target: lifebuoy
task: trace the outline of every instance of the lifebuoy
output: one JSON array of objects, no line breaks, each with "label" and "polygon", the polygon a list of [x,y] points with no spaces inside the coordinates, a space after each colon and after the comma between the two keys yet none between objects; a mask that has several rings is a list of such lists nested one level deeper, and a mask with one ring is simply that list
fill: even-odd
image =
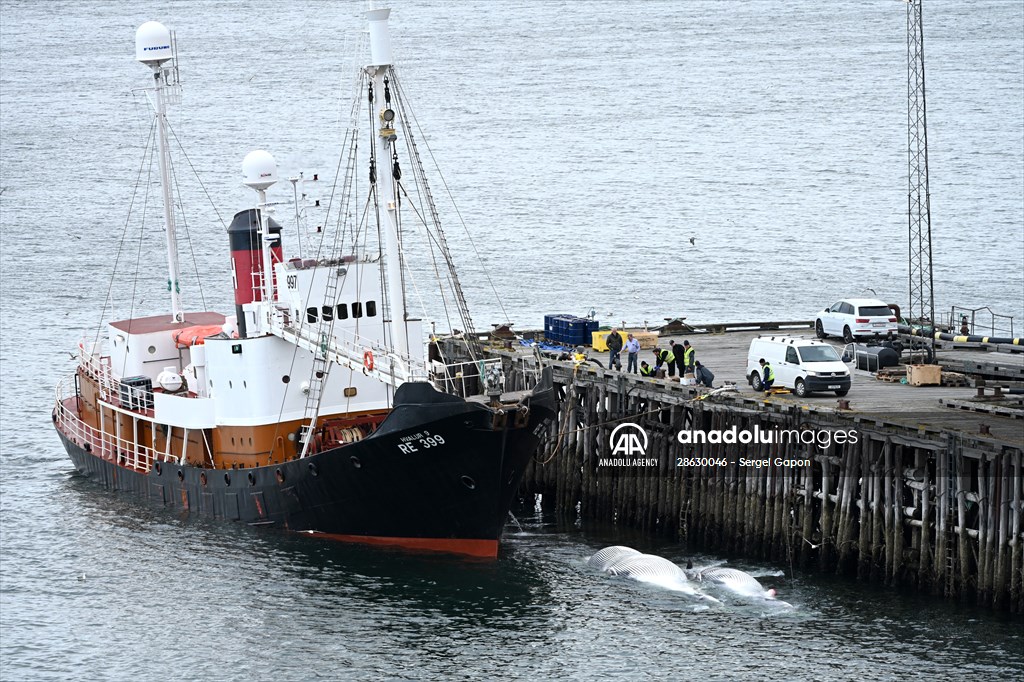
[{"label": "lifebuoy", "polygon": [[374,358],[373,354],[371,350],[368,349],[364,351],[363,360],[365,369],[372,371],[374,368]]}]

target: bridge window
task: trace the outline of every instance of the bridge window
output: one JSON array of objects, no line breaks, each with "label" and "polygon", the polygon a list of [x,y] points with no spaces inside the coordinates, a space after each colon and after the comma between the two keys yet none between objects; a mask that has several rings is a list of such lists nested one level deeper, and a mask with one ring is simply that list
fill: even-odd
[{"label": "bridge window", "polygon": [[333,321],[333,307],[325,304],[322,308],[322,319],[325,321]]},{"label": "bridge window", "polygon": [[362,302],[352,302],[352,318],[361,318],[363,315]]},{"label": "bridge window", "polygon": [[337,318],[341,320],[348,319],[348,308],[347,304],[341,303],[336,306],[337,312]]},{"label": "bridge window", "polygon": [[369,317],[373,317],[377,315],[376,302],[371,300],[366,302],[366,315]]},{"label": "bridge window", "polygon": [[318,316],[318,312],[316,307],[310,307],[306,309],[307,318],[307,322],[312,323],[317,322]]}]

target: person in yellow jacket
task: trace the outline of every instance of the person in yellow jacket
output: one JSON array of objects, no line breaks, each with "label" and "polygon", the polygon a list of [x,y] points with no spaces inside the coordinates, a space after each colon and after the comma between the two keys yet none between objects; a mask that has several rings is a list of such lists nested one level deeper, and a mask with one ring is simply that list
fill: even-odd
[{"label": "person in yellow jacket", "polygon": [[683,343],[683,364],[685,368],[685,373],[695,373],[695,350],[691,345],[689,341],[685,340]]},{"label": "person in yellow jacket", "polygon": [[658,348],[654,348],[655,362],[655,372],[662,369],[663,366],[667,365],[668,376],[675,376],[675,355],[671,350]]},{"label": "person in yellow jacket", "polygon": [[759,363],[763,371],[762,383],[762,387],[765,393],[766,394],[770,393],[775,377],[774,371],[769,362],[767,362],[764,358],[760,358]]}]

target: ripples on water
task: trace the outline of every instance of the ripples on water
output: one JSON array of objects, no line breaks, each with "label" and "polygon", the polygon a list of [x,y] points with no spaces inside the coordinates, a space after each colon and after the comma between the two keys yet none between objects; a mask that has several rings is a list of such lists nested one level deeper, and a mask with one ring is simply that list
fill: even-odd
[{"label": "ripples on water", "polygon": [[[732,677],[841,678],[897,679],[907,676],[1009,677],[1024,672],[1020,625],[988,613],[826,577],[801,575],[761,578],[796,608],[789,610],[735,601],[695,613],[695,602],[677,593],[601,574],[586,566],[586,557],[604,545],[619,541],[682,563],[689,557],[682,548],[610,529],[587,532],[537,516],[520,519],[525,530],[510,534],[498,562],[478,562],[343,546],[138,508],[121,496],[104,493],[56,463],[40,463],[48,469],[27,491],[34,500],[48,490],[47,505],[29,504],[18,490],[5,490],[5,503],[21,510],[19,518],[5,522],[4,552],[16,558],[20,573],[4,576],[4,679],[165,679],[169,672],[182,679],[492,678],[497,675],[519,679],[588,679],[596,675],[720,678]],[[785,568],[733,561],[729,564],[754,572],[773,573]],[[697,555],[695,565],[722,560],[719,556]]]},{"label": "ripples on water", "polygon": [[[683,563],[684,550],[625,533],[525,518],[494,564],[336,546],[142,509],[73,475],[48,419],[53,383],[74,366],[66,353],[98,319],[148,124],[144,103],[129,90],[146,84],[145,69],[131,60],[135,27],[158,18],[178,29],[186,98],[171,120],[224,217],[252,202],[237,183],[238,163],[255,146],[272,150],[286,176],[301,169],[334,172],[345,41],[360,26],[354,3],[175,2],[162,9],[121,2],[9,2],[0,7],[0,220],[3,240],[0,357],[0,679],[91,679],[591,678],[604,672],[624,678],[1013,678],[1024,673],[1020,624],[998,615],[820,576],[798,575],[773,583],[798,609],[782,613],[739,604],[696,613],[682,596],[594,573],[584,558],[607,544],[627,544]],[[624,11],[617,2],[396,3],[393,25],[402,74],[429,142],[518,327],[537,326],[544,313],[598,311],[601,318],[656,321],[680,311],[694,321],[806,316],[820,305],[869,285],[888,300],[904,300],[906,159],[905,8],[899,2],[646,2]],[[989,305],[1024,319],[1024,72],[1024,7],[1016,0],[963,3],[927,1],[929,127],[939,304]],[[207,273],[203,293],[210,308],[229,308],[227,244],[220,223],[193,182],[182,187],[191,245],[182,261]],[[444,212],[469,299],[481,327],[503,317],[453,216]],[[141,310],[162,310],[162,236],[151,215],[143,248]],[[127,278],[136,266],[126,254],[118,269]],[[755,572],[787,569],[732,563]],[[697,248],[675,246],[693,233]],[[190,283],[188,301],[202,300]]]}]

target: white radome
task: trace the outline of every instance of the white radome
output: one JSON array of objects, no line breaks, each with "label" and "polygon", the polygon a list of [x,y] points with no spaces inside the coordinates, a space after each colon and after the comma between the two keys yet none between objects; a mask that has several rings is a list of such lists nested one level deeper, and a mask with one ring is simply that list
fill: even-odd
[{"label": "white radome", "polygon": [[246,155],[242,163],[243,183],[254,190],[265,190],[278,181],[278,175],[276,163],[272,155],[264,150],[255,150]]},{"label": "white radome", "polygon": [[136,31],[136,60],[145,63],[159,63],[174,58],[170,30],[161,23],[154,21],[143,23]]}]

